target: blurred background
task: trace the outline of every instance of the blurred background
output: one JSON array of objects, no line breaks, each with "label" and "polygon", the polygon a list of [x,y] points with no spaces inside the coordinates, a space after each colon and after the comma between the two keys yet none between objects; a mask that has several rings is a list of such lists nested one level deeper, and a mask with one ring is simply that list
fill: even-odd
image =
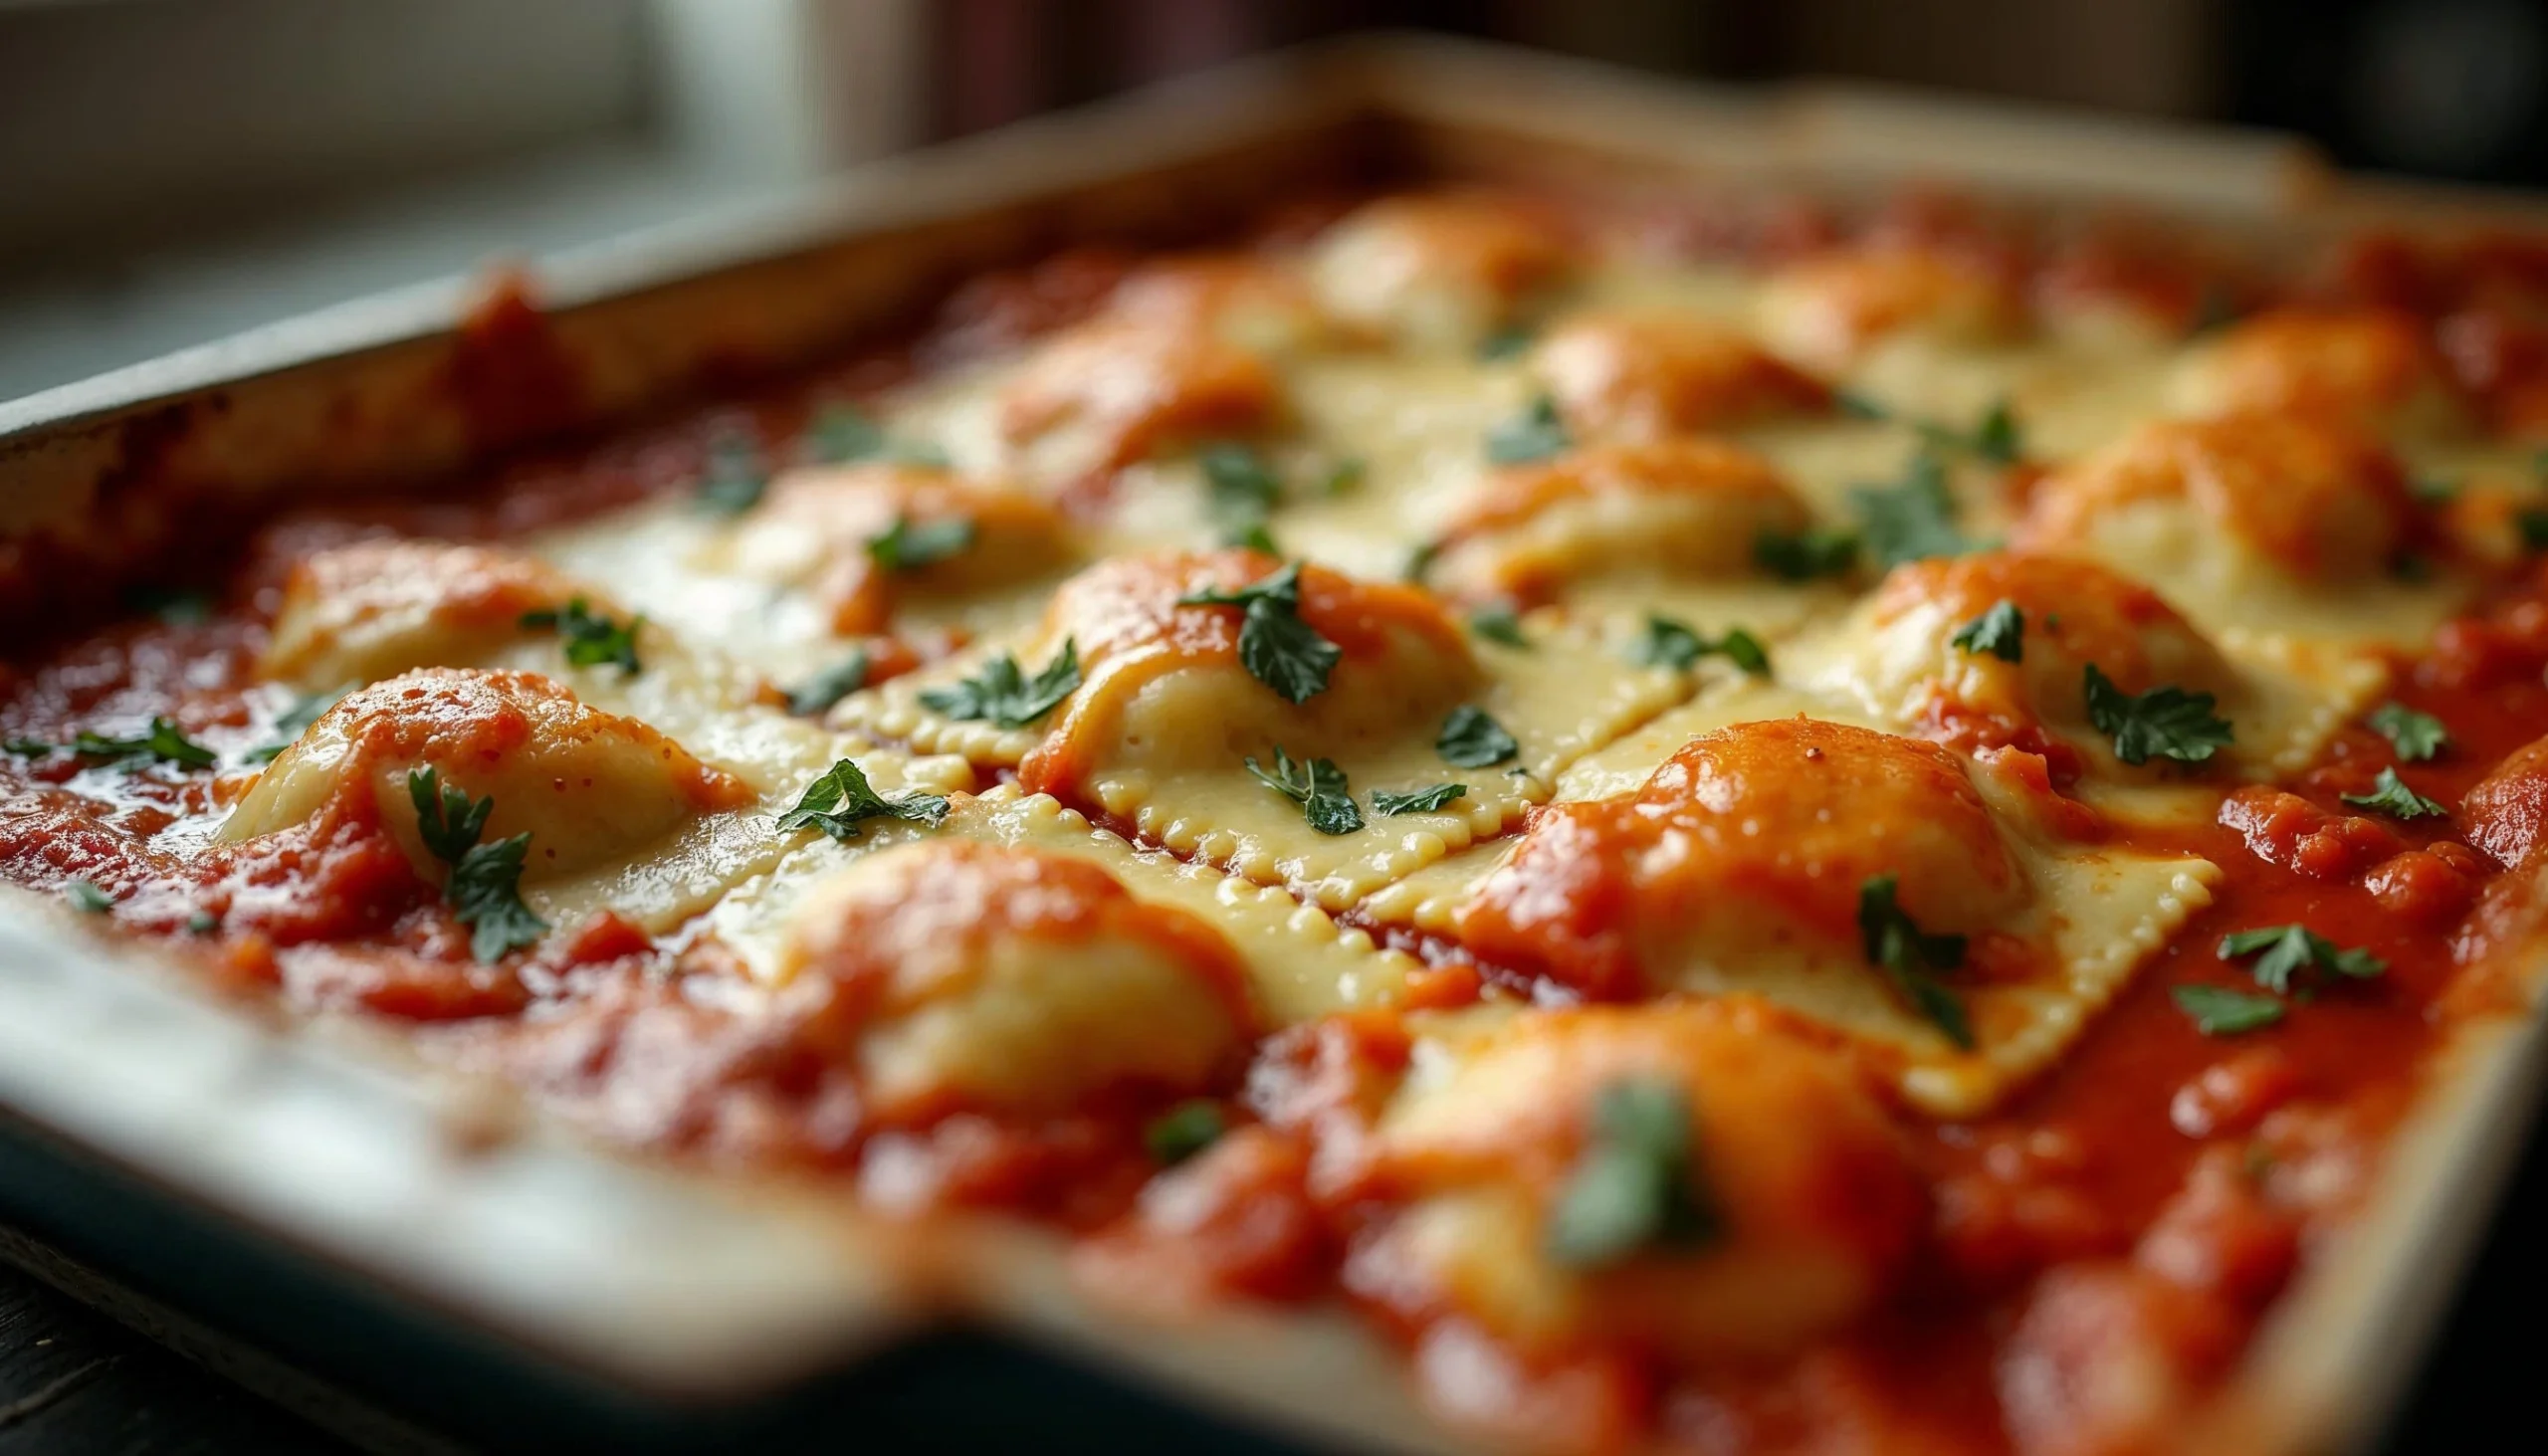
[{"label": "blurred background", "polygon": [[2141,116],[2261,125],[2301,132],[2349,165],[2504,185],[2548,183],[2548,6],[2528,0],[0,0],[0,398],[8,398],[350,297],[743,200],[885,152],[961,134],[1255,51],[1367,26],[1452,31],[1724,85],[1834,77]]}]

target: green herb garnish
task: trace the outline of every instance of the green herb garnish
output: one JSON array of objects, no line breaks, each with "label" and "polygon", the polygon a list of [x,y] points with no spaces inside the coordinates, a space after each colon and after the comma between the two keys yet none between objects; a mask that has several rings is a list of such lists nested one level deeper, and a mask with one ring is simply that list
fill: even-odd
[{"label": "green herb garnish", "polygon": [[1163,1165],[1173,1166],[1201,1153],[1227,1133],[1226,1117],[1218,1105],[1208,1100],[1197,1099],[1183,1102],[1152,1121],[1144,1131],[1145,1145],[1153,1157]]},{"label": "green herb garnish", "polygon": [[73,908],[84,914],[99,915],[110,912],[115,903],[114,898],[93,882],[82,879],[68,882],[63,889],[63,896]]},{"label": "green herb garnish", "polygon": [[1029,680],[1013,656],[1004,654],[983,664],[974,676],[946,688],[925,690],[918,696],[923,705],[957,721],[987,721],[1004,729],[1023,728],[1047,714],[1081,685],[1082,676],[1074,639],[1066,638],[1059,653]]},{"label": "green herb garnish", "polygon": [[1685,623],[1657,614],[1648,614],[1641,636],[1630,645],[1626,659],[1635,665],[1687,672],[1708,655],[1723,655],[1745,673],[1758,676],[1771,672],[1767,650],[1755,637],[1741,629],[1731,629],[1715,640],[1704,637]]},{"label": "green herb garnish", "polygon": [[535,943],[550,928],[522,901],[519,887],[531,835],[527,831],[493,843],[480,842],[494,803],[492,796],[474,801],[463,788],[439,781],[437,768],[426,766],[409,771],[409,797],[417,815],[419,836],[429,852],[449,867],[443,894],[457,921],[472,928],[472,955],[482,963],[492,963],[514,948]]},{"label": "green herb garnish", "polygon": [[1962,966],[1967,938],[1959,935],[1924,934],[1897,901],[1898,876],[1887,874],[1868,878],[1861,886],[1857,917],[1865,959],[1886,972],[1919,1013],[1938,1027],[1959,1048],[1970,1050],[1975,1043],[1961,999],[1935,976]]},{"label": "green herb garnish", "polygon": [[2293,924],[2235,932],[2224,936],[2218,946],[2218,954],[2227,961],[2257,955],[2249,970],[2258,983],[2278,993],[2290,992],[2294,975],[2309,968],[2347,979],[2367,979],[2381,975],[2387,968],[2384,960],[2360,948],[2341,948],[2302,926]]},{"label": "green herb garnish", "polygon": [[1514,758],[1519,752],[1519,742],[1490,716],[1474,706],[1464,705],[1453,710],[1444,721],[1436,739],[1437,753],[1447,762],[1459,767],[1486,767]]},{"label": "green herb garnish", "polygon": [[13,738],[0,745],[20,756],[41,757],[65,749],[82,758],[134,762],[149,759],[195,768],[212,767],[218,760],[216,753],[187,737],[172,719],[154,716],[144,733],[128,738],[111,737],[92,730],[81,729],[67,745],[29,738]]},{"label": "green herb garnish", "polygon": [[959,517],[917,521],[898,516],[884,532],[867,541],[868,555],[884,570],[899,572],[915,571],[953,558],[973,546],[977,532],[973,521]]},{"label": "green herb garnish", "polygon": [[820,716],[848,696],[864,688],[871,666],[869,655],[864,649],[855,649],[839,663],[818,673],[787,693],[786,706],[789,713],[804,717]]},{"label": "green herb garnish", "polygon": [[766,492],[770,475],[757,444],[745,436],[732,433],[711,443],[706,468],[697,494],[701,507],[721,515],[739,516],[756,507]]},{"label": "green herb garnish", "polygon": [[2171,996],[2177,1006],[2194,1020],[2197,1030],[2205,1036],[2230,1036],[2260,1029],[2282,1021],[2286,1006],[2272,996],[2208,985],[2189,984],[2171,987]]},{"label": "green herb garnish", "polygon": [[1299,564],[1295,561],[1262,580],[1230,591],[1206,589],[1178,598],[1178,606],[1235,606],[1244,611],[1237,644],[1241,664],[1251,675],[1291,703],[1299,704],[1325,690],[1342,650],[1299,617]]},{"label": "green herb garnish", "polygon": [[1376,789],[1372,794],[1372,804],[1377,813],[1385,816],[1438,811],[1466,795],[1465,784],[1446,782],[1403,793]]},{"label": "green herb garnish", "polygon": [[841,758],[808,786],[796,804],[776,821],[775,830],[783,835],[810,826],[841,842],[856,838],[859,824],[869,818],[887,817],[934,827],[945,819],[951,807],[944,796],[911,790],[889,799],[876,791],[862,769],[850,758]]},{"label": "green herb garnish", "polygon": [[1658,1078],[1629,1078],[1607,1084],[1594,1099],[1590,1138],[1559,1195],[1548,1226],[1547,1249],[1552,1260],[1571,1267],[1595,1268],[1612,1265],[1648,1247],[1696,1248],[1723,1237],[1724,1219],[1702,1188],[1693,1147],[1692,1116],[1685,1093],[1676,1083]]},{"label": "green herb garnish", "polygon": [[1935,454],[1925,451],[1915,454],[1901,483],[1890,487],[1856,487],[1848,493],[1861,521],[1861,541],[1879,565],[1887,567],[1930,557],[1962,555],[1978,547],[1957,525],[1957,507],[1948,489],[1944,465]]},{"label": "green herb garnish", "polygon": [[1268,772],[1252,754],[1243,761],[1248,772],[1260,782],[1302,805],[1309,825],[1322,834],[1342,836],[1364,828],[1360,810],[1351,796],[1346,773],[1333,760],[1322,757],[1303,761],[1294,759],[1278,744],[1274,748],[1274,768]]},{"label": "green herb garnish", "polygon": [[1855,532],[1835,527],[1811,527],[1796,532],[1764,531],[1755,538],[1755,561],[1774,574],[1791,581],[1804,581],[1845,573],[1854,565],[1860,542]]},{"label": "green herb garnish", "polygon": [[2366,808],[2402,819],[2448,815],[2445,806],[2417,792],[2403,782],[2395,767],[2384,767],[2379,771],[2373,790],[2366,794],[2341,794],[2341,801],[2347,804]]},{"label": "green herb garnish", "polygon": [[2162,687],[2138,696],[2123,693],[2092,663],[2083,669],[2086,710],[2094,728],[2113,736],[2115,754],[2124,764],[2139,765],[2155,755],[2188,763],[2209,760],[2217,749],[2232,743],[2232,725],[2215,715],[2216,697],[2209,693],[2190,693],[2177,687]]},{"label": "green herb garnish", "polygon": [[2429,761],[2449,744],[2446,730],[2439,719],[2410,709],[2394,701],[2385,704],[2367,716],[2366,723],[2390,741],[2400,760],[2411,762]]},{"label": "green herb garnish", "polygon": [[623,624],[603,614],[592,612],[585,597],[572,597],[562,609],[538,610],[523,614],[519,624],[526,629],[558,631],[567,663],[576,666],[616,665],[624,676],[635,676],[642,670],[637,651],[637,637],[645,622],[642,613]]},{"label": "green herb garnish", "polygon": [[1485,457],[1493,464],[1510,465],[1534,462],[1558,455],[1574,444],[1553,399],[1545,393],[1537,396],[1522,414],[1494,427],[1485,440]]},{"label": "green herb garnish", "polygon": [[1982,615],[1960,627],[1950,639],[1952,645],[1974,655],[1991,655],[2012,663],[2021,662],[2024,616],[2013,601],[2004,599],[1997,602]]},{"label": "green herb garnish", "polygon": [[1527,650],[1532,646],[1522,629],[1518,614],[1509,606],[1482,607],[1469,615],[1467,626],[1475,636],[1510,647]]}]

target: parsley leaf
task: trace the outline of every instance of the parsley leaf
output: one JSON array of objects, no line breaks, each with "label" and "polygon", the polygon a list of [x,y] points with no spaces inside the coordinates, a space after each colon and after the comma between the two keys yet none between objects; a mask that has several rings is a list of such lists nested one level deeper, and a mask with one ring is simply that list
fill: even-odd
[{"label": "parsley leaf", "polygon": [[63,895],[71,906],[84,914],[99,915],[110,912],[115,903],[112,896],[93,882],[85,879],[69,881],[63,888]]},{"label": "parsley leaf", "polygon": [[2123,693],[2091,663],[2084,670],[2084,690],[2087,715],[2097,730],[2113,735],[2116,755],[2124,764],[2139,765],[2155,755],[2186,762],[2202,762],[2232,741],[2232,726],[2213,713],[2217,699],[2211,693],[2190,693],[2170,685],[2138,696]]},{"label": "parsley leaf", "polygon": [[890,571],[913,571],[946,561],[969,549],[976,537],[975,523],[961,517],[919,521],[898,516],[884,532],[867,541],[868,555],[881,567]]},{"label": "parsley leaf", "polygon": [[1963,963],[1967,938],[1959,935],[1932,935],[1922,932],[1897,902],[1898,876],[1887,874],[1870,877],[1861,886],[1857,918],[1865,959],[1885,971],[1918,1012],[1940,1028],[1957,1047],[1970,1050],[1975,1045],[1964,1007],[1954,992],[1934,977],[1935,973],[1954,970]]},{"label": "parsley leaf", "polygon": [[1478,609],[1469,616],[1467,624],[1470,631],[1477,636],[1512,648],[1528,650],[1532,645],[1522,630],[1518,614],[1508,606],[1491,606]]},{"label": "parsley leaf", "polygon": [[1961,429],[1933,420],[1909,417],[1870,397],[1848,391],[1834,391],[1834,402],[1843,413],[1860,419],[1880,422],[1900,420],[1914,429],[1929,448],[1965,451],[1990,465],[2005,466],[2016,463],[2023,455],[2023,432],[2011,401],[2005,396],[1995,399],[1971,429]]},{"label": "parsley leaf", "polygon": [[190,935],[203,936],[213,935],[221,928],[221,918],[209,910],[198,910],[190,915],[185,923],[185,929]]},{"label": "parsley leaf", "polygon": [[417,814],[419,836],[429,851],[449,867],[443,894],[459,922],[472,928],[472,953],[482,964],[495,961],[514,948],[536,942],[550,928],[520,899],[519,885],[531,835],[527,831],[493,843],[480,842],[494,803],[492,796],[474,801],[464,789],[441,781],[434,766],[411,769],[408,778],[409,799]]},{"label": "parsley leaf", "polygon": [[1499,327],[1485,336],[1477,345],[1476,356],[1481,362],[1496,362],[1517,358],[1527,352],[1535,340],[1535,330],[1528,325],[1516,323]]},{"label": "parsley leaf", "polygon": [[2360,948],[2341,948],[2302,926],[2295,924],[2235,932],[2224,936],[2217,949],[2224,961],[2257,955],[2249,970],[2258,983],[2278,993],[2289,993],[2295,973],[2311,968],[2348,979],[2365,979],[2381,975],[2386,969],[2385,961]]},{"label": "parsley leaf", "polygon": [[1427,540],[1412,546],[1401,569],[1401,580],[1411,584],[1421,584],[1434,561],[1445,547],[1441,540]]},{"label": "parsley leaf", "polygon": [[875,460],[942,469],[951,464],[945,450],[932,443],[896,439],[871,417],[853,406],[835,403],[822,409],[808,430],[803,445],[805,455],[818,464],[843,464]]},{"label": "parsley leaf", "polygon": [[2341,794],[2340,799],[2347,804],[2367,808],[2402,819],[2448,815],[2445,806],[2415,791],[2403,782],[2395,767],[2384,767],[2376,778],[2373,791],[2366,794]]},{"label": "parsley leaf", "polygon": [[622,624],[606,615],[593,612],[584,597],[572,597],[562,609],[531,611],[520,617],[520,625],[527,629],[553,629],[564,639],[564,657],[573,666],[617,665],[623,676],[636,676],[641,670],[635,640],[646,619],[641,614]]},{"label": "parsley leaf", "polygon": [[819,673],[788,692],[786,704],[789,714],[808,717],[822,715],[847,696],[864,688],[871,666],[869,656],[864,649],[857,649],[838,664]]},{"label": "parsley leaf", "polygon": [[947,688],[925,690],[918,696],[924,706],[959,721],[987,721],[1004,729],[1023,728],[1048,713],[1083,683],[1074,639],[1066,638],[1059,653],[1031,679],[1026,678],[1014,657],[1006,654],[985,663],[974,676]]},{"label": "parsley leaf", "polygon": [[1346,773],[1330,759],[1322,757],[1304,761],[1292,759],[1278,744],[1274,749],[1275,768],[1269,773],[1252,754],[1245,759],[1246,770],[1259,781],[1303,806],[1308,824],[1323,835],[1346,835],[1364,828],[1360,811],[1350,793]]},{"label": "parsley leaf", "polygon": [[1755,561],[1765,569],[1786,580],[1801,581],[1845,573],[1853,566],[1860,545],[1856,533],[1836,527],[1811,527],[1793,533],[1765,530],[1755,538]]},{"label": "parsley leaf", "polygon": [[1321,483],[1322,493],[1331,498],[1347,496],[1360,489],[1364,483],[1368,472],[1367,462],[1359,456],[1348,456],[1336,460],[1325,473]]},{"label": "parsley leaf", "polygon": [[2194,1020],[2197,1030],[2206,1037],[2234,1035],[2274,1025],[2282,1020],[2286,1010],[2282,1002],[2270,996],[2210,985],[2189,984],[2171,987],[2171,996],[2177,1006]]},{"label": "parsley leaf", "polygon": [[1218,1105],[1204,1098],[1182,1102],[1150,1123],[1144,1133],[1145,1145],[1153,1157],[1163,1165],[1173,1166],[1202,1152],[1227,1133],[1226,1118]]},{"label": "parsley leaf", "polygon": [[1485,767],[1504,762],[1518,755],[1519,742],[1484,711],[1473,706],[1463,705],[1449,713],[1437,735],[1435,748],[1444,761],[1463,767]]},{"label": "parsley leaf", "polygon": [[[68,746],[74,754],[86,758],[134,762],[147,758],[193,768],[212,767],[219,759],[213,751],[187,737],[172,719],[154,716],[144,733],[128,738],[109,737],[92,730],[80,730]],[[61,746],[30,739],[12,739],[6,745],[10,751],[29,756],[39,756]]]},{"label": "parsley leaf", "polygon": [[862,769],[850,758],[841,758],[808,786],[796,804],[776,821],[775,829],[781,835],[812,826],[835,840],[847,841],[856,837],[859,823],[868,818],[887,817],[933,826],[944,820],[951,806],[945,797],[911,790],[888,800],[876,791]]},{"label": "parsley leaf", "polygon": [[353,684],[328,692],[313,694],[299,698],[279,716],[274,726],[275,740],[250,751],[247,756],[250,761],[270,762],[288,748],[299,735],[353,689]]},{"label": "parsley leaf", "polygon": [[1950,639],[1952,646],[1977,655],[1989,654],[2011,663],[2022,661],[2023,614],[2013,601],[2001,599],[1980,616],[1959,628]]},{"label": "parsley leaf", "polygon": [[1384,790],[1374,790],[1371,797],[1374,810],[1384,817],[1411,813],[1436,812],[1465,796],[1467,787],[1463,784],[1446,782],[1399,794]]},{"label": "parsley leaf", "polygon": [[1553,399],[1544,393],[1536,397],[1523,413],[1497,426],[1486,436],[1485,455],[1492,464],[1505,465],[1529,463],[1555,456],[1570,448],[1573,442]]},{"label": "parsley leaf", "polygon": [[1964,534],[1956,523],[1956,505],[1947,487],[1945,467],[1935,454],[1925,451],[1915,454],[1901,484],[1889,487],[1853,487],[1848,496],[1861,520],[1861,540],[1878,565],[1889,567],[1929,557],[1962,555],[1978,544]]},{"label": "parsley leaf", "polygon": [[2385,704],[2367,716],[2366,723],[2391,742],[2401,760],[2411,762],[2428,761],[2437,756],[2449,742],[2445,728],[2439,719],[2412,710],[2394,701]]},{"label": "parsley leaf", "polygon": [[1204,589],[1179,598],[1177,605],[1236,606],[1244,610],[1237,646],[1241,664],[1254,677],[1289,702],[1299,704],[1324,691],[1343,651],[1299,617],[1299,563],[1288,564],[1267,578],[1231,591]]},{"label": "parsley leaf", "polygon": [[1770,672],[1768,653],[1759,641],[1743,629],[1730,629],[1721,637],[1713,640],[1703,637],[1685,623],[1657,614],[1648,614],[1642,634],[1630,647],[1626,659],[1635,665],[1687,672],[1706,656],[1724,655],[1745,673],[1757,676]]},{"label": "parsley leaf", "polygon": [[740,434],[728,434],[711,443],[706,469],[697,494],[702,507],[718,514],[734,516],[748,512],[760,502],[769,484],[769,472],[754,441]]},{"label": "parsley leaf", "polygon": [[1630,1078],[1606,1084],[1593,1100],[1592,1133],[1556,1203],[1548,1227],[1547,1252],[1554,1261],[1576,1268],[1612,1265],[1648,1246],[1700,1247],[1724,1236],[1724,1218],[1701,1188],[1692,1143],[1692,1119],[1685,1092],[1668,1079]]},{"label": "parsley leaf", "polygon": [[1257,449],[1239,442],[1219,442],[1203,446],[1197,458],[1208,491],[1209,513],[1226,535],[1264,528],[1271,512],[1279,505],[1283,487],[1279,477]]}]

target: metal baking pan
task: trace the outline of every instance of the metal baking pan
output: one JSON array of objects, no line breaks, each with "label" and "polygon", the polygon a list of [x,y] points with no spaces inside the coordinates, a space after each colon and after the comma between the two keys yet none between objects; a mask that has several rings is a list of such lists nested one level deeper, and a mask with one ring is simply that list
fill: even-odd
[{"label": "metal baking pan", "polygon": [[[1095,1314],[1070,1291],[1044,1234],[981,1220],[911,1229],[863,1218],[837,1192],[703,1178],[606,1153],[514,1109],[507,1096],[422,1069],[391,1036],[350,1023],[289,1025],[73,926],[58,909],[14,890],[0,897],[0,1211],[41,1242],[0,1249],[368,1440],[427,1442],[386,1412],[427,1410],[448,1434],[485,1446],[706,1445],[870,1433],[1092,1450],[1180,1442],[1242,1451],[1259,1422],[1299,1440],[1441,1450],[1450,1440],[1418,1412],[1393,1353],[1341,1318],[1222,1312],[1170,1329]],[[469,365],[470,281],[428,283],[0,406],[0,552],[39,534],[102,591],[166,569],[201,524],[290,498],[395,489],[457,472],[542,435],[590,432],[739,379],[782,374],[907,323],[963,277],[1073,243],[1196,239],[1302,190],[1427,179],[1550,181],[1669,193],[1776,185],[1854,193],[1926,176],[2056,209],[2136,203],[2283,248],[2343,226],[2537,215],[2528,200],[2348,183],[2296,143],[2270,136],[2129,126],[1834,89],[1708,93],[1451,41],[1381,37],[1289,54],[859,170],[785,203],[655,230],[528,266],[554,339],[591,380],[573,406],[494,430],[454,404],[448,380]],[[2374,1204],[2281,1302],[2189,1445],[2253,1453],[2357,1450],[2379,1434],[2523,1136],[2545,1056],[2534,976],[2521,1013],[2463,1026],[2395,1141]],[[0,628],[42,606],[0,597]]]}]

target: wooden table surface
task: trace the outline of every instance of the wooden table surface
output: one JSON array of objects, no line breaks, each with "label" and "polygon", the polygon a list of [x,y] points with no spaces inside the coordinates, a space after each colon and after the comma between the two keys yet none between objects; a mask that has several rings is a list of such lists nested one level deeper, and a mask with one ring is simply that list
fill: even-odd
[{"label": "wooden table surface", "polygon": [[[30,1456],[34,1453],[131,1453],[135,1456],[307,1456],[354,1450],[339,1439],[152,1343],[14,1268],[0,1264],[0,1456]],[[2548,1240],[2548,1140],[2536,1139],[2437,1345],[2388,1455],[2537,1448],[2538,1307],[2548,1290],[2548,1263],[2539,1250]],[[2507,1445],[2508,1432],[2527,1432]]]}]

